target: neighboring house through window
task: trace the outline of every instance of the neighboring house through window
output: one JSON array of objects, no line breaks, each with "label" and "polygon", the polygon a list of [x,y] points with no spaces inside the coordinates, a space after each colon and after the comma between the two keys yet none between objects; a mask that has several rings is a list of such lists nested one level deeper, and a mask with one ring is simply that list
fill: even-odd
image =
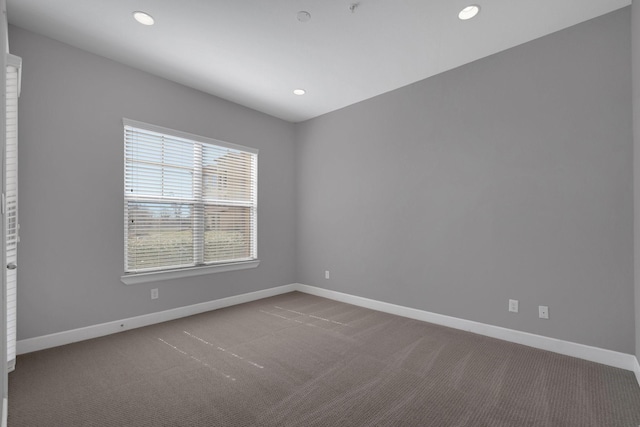
[{"label": "neighboring house through window", "polygon": [[256,267],[257,263],[257,160],[258,150],[147,124],[124,119],[125,163],[124,201],[125,205],[125,274],[121,279],[126,283],[162,279],[158,273],[165,273],[166,279],[223,270]]}]

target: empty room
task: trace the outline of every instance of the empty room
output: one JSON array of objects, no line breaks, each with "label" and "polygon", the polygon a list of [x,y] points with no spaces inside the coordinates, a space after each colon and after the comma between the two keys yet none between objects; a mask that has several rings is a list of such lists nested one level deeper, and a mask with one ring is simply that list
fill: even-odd
[{"label": "empty room", "polygon": [[337,426],[638,427],[640,421],[640,4],[627,0],[492,1],[434,0],[182,0],[1,0],[0,43],[5,46],[1,209],[4,268],[1,311],[2,427],[137,426]]}]

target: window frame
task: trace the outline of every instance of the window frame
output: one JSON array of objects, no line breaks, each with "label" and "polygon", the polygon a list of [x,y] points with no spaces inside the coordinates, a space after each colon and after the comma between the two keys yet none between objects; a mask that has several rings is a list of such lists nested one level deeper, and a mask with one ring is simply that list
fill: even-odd
[{"label": "window frame", "polygon": [[[233,261],[228,261],[205,263],[197,263],[192,266],[183,266],[175,268],[163,268],[148,270],[125,272],[121,277],[121,281],[128,285],[153,281],[174,279],[221,272],[253,268],[257,267],[260,263],[257,252],[258,170],[258,149],[244,146],[189,133],[129,119],[123,117],[123,130],[125,131],[124,146],[123,178],[126,174],[127,155],[126,131],[127,127],[158,133],[170,137],[183,139],[191,142],[210,145],[235,150],[255,156],[255,163],[253,171],[255,175],[255,181],[253,199],[252,232],[250,237],[252,253],[250,259],[240,259]],[[204,241],[204,228],[199,224],[192,224],[193,233],[201,233],[194,237],[194,244],[196,240]],[[126,177],[123,186],[124,218],[127,222],[127,203],[133,199],[127,196],[126,183]],[[127,268],[127,226],[123,221],[124,227],[123,234],[125,239],[123,243],[124,257],[124,267]],[[212,206],[210,202],[205,201],[203,188],[201,188],[201,198],[194,203],[204,206]],[[202,180],[202,175],[203,164],[196,165],[192,170],[201,172],[199,179]],[[198,251],[194,248],[194,258]],[[144,200],[143,196],[137,200]],[[204,244],[201,250],[204,251]]]}]

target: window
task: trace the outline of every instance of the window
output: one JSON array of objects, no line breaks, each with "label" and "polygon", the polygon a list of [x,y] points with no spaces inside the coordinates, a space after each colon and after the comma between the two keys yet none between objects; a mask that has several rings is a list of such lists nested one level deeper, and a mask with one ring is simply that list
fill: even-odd
[{"label": "window", "polygon": [[122,279],[127,284],[146,279],[132,279],[132,276],[154,276],[148,280],[163,278],[154,273],[171,271],[167,278],[206,273],[215,270],[227,270],[257,266],[257,158],[258,150],[142,123],[124,119],[125,163],[124,167],[125,275]]}]

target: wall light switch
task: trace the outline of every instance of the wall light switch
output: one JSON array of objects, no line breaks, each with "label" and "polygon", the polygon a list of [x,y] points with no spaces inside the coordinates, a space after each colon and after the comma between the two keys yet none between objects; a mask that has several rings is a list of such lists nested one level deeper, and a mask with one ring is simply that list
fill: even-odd
[{"label": "wall light switch", "polygon": [[518,300],[509,299],[509,312],[513,312],[517,313],[518,311]]}]

